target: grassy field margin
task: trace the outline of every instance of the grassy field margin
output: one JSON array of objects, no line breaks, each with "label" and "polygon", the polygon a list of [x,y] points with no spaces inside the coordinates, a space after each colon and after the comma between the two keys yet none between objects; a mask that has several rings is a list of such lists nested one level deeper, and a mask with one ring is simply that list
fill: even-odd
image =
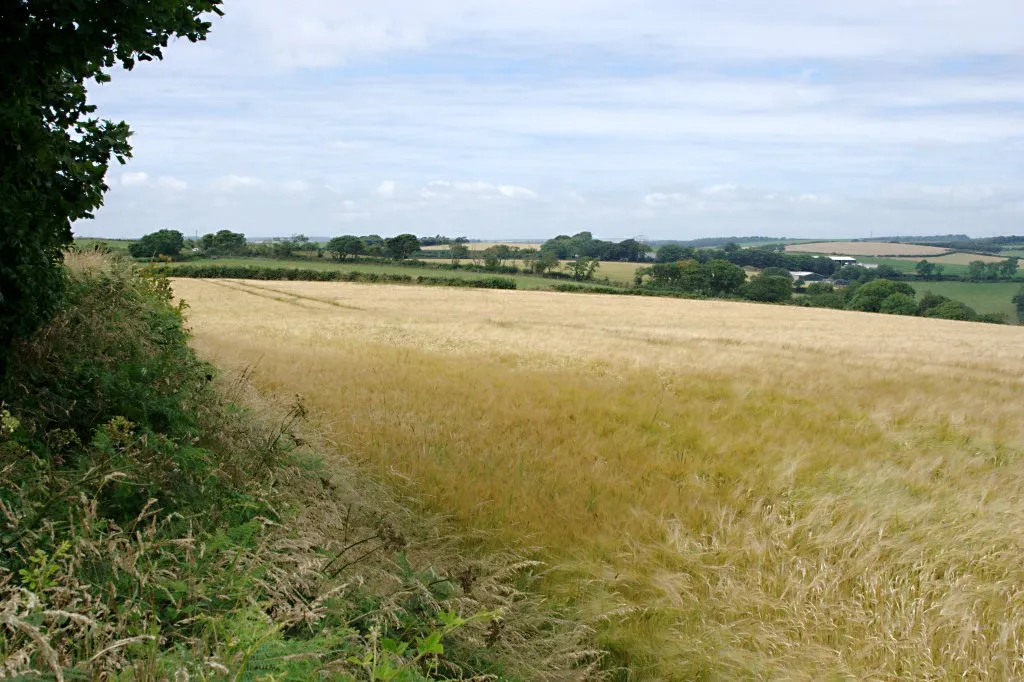
[{"label": "grassy field margin", "polygon": [[541,565],[519,553],[471,551],[472,538],[458,538],[453,528],[416,508],[336,455],[307,419],[301,398],[277,405],[250,390],[246,374],[223,374],[193,354],[183,324],[184,306],[175,304],[166,278],[94,255],[69,256],[67,304],[53,321],[17,349],[13,369],[0,385],[3,398],[0,425],[0,623],[4,674],[16,677],[45,671],[50,679],[312,679],[421,680],[470,678],[567,680],[595,678],[601,654],[589,645],[590,630],[547,607],[528,590]]}]

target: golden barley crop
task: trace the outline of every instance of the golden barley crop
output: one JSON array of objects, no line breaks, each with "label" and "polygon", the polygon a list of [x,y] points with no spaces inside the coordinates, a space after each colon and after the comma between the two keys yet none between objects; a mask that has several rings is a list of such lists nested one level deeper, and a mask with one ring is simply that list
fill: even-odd
[{"label": "golden barley crop", "polygon": [[175,289],[190,305],[196,346],[215,362],[255,365],[255,381],[265,390],[303,394],[326,419],[343,454],[369,464],[431,508],[497,542],[536,548],[560,567],[545,586],[554,598],[572,601],[598,625],[602,643],[640,679],[1012,679],[1024,673],[1024,328],[743,303],[325,283],[175,280]]}]

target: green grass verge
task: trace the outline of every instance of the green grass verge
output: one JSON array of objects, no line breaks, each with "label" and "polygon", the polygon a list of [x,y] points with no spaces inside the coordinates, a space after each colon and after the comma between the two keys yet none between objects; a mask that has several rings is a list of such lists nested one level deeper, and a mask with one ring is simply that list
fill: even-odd
[{"label": "green grass verge", "polygon": [[[355,272],[382,275],[404,275],[415,279],[421,276],[447,277],[470,280],[478,280],[492,275],[487,273],[459,270],[440,270],[428,267],[412,267],[399,264],[366,264],[355,261],[347,261],[341,262],[329,259],[282,260],[263,258],[222,258],[218,259],[205,259],[183,263],[172,263],[167,266],[171,268],[189,265],[206,265],[301,269],[324,271]],[[518,289],[528,290],[550,289],[557,280],[522,274],[514,275],[499,274],[495,276],[515,280]]]},{"label": "green grass verge", "polygon": [[980,313],[1005,313],[1009,322],[1013,323],[1017,320],[1015,308],[1012,302],[1012,298],[1020,289],[1023,284],[1009,282],[1001,283],[943,282],[909,282],[915,289],[919,296],[928,291],[962,302],[973,308]]},{"label": "green grass verge", "polygon": [[8,374],[0,378],[0,605],[4,672],[13,679],[208,680],[301,680],[570,679],[590,677],[602,655],[587,644],[590,633],[524,590],[537,564],[511,554],[470,552],[451,538],[454,529],[422,514],[339,458],[329,459],[327,446],[308,425],[302,399],[282,407],[256,396],[241,377],[226,381],[190,348],[181,305],[174,304],[169,282],[152,271],[94,253],[69,253],[65,307],[33,337],[15,346]]}]

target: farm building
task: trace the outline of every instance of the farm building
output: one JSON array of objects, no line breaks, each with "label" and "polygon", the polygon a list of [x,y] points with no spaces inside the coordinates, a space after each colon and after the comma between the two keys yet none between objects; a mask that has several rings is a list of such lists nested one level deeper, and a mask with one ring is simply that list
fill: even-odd
[{"label": "farm building", "polygon": [[818,282],[826,279],[824,276],[814,272],[806,271],[791,271],[789,273],[795,282]]},{"label": "farm building", "polygon": [[856,258],[848,256],[830,256],[829,259],[841,266],[849,265],[853,265],[857,264]]}]

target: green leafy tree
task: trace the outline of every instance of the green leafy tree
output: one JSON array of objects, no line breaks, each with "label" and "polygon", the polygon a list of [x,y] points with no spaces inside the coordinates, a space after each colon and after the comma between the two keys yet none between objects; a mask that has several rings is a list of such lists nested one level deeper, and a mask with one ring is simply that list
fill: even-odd
[{"label": "green leafy tree", "polygon": [[693,257],[693,250],[677,244],[667,244],[660,247],[656,253],[656,260],[661,263],[665,263],[676,262]]},{"label": "green leafy tree", "polygon": [[620,260],[628,262],[641,262],[646,260],[649,249],[647,245],[640,242],[634,239],[626,239],[616,245],[615,252],[617,256],[614,260]]},{"label": "green leafy tree", "polygon": [[358,237],[351,235],[336,237],[329,240],[325,248],[328,253],[333,253],[337,259],[343,260],[348,256],[357,256],[362,254],[365,250],[365,246],[362,240]]},{"label": "green leafy tree", "polygon": [[814,296],[830,294],[834,293],[836,290],[833,284],[826,282],[813,282],[807,285],[806,292],[806,296]]},{"label": "green leafy tree", "polygon": [[896,282],[886,279],[877,279],[859,287],[853,295],[848,305],[848,309],[869,312],[880,312],[882,302],[894,294],[904,294],[912,298],[916,295],[912,286],[904,282]]},{"label": "green leafy tree", "polygon": [[400,234],[395,237],[384,240],[384,249],[388,256],[396,260],[405,260],[420,250],[420,244],[415,235],[409,234]]},{"label": "green leafy tree", "polygon": [[451,244],[449,249],[451,257],[452,264],[458,266],[461,260],[468,258],[470,252],[469,248],[465,242],[457,241],[457,240]]},{"label": "green leafy tree", "polygon": [[309,248],[309,239],[305,235],[297,234],[287,239],[283,239],[274,241],[270,244],[270,248],[272,256],[278,258],[291,258],[295,256],[296,252],[305,250]]},{"label": "green leafy tree", "polygon": [[130,70],[137,62],[159,59],[170,38],[180,36],[195,42],[204,39],[211,25],[203,16],[208,12],[220,13],[220,0],[150,0],[146,2],[106,2],[75,0],[7,0],[0,15],[0,60],[3,84],[0,99],[0,327],[0,374],[11,342],[44,322],[58,306],[63,288],[62,251],[72,243],[71,222],[91,217],[102,204],[111,157],[123,163],[131,156],[128,124],[95,118],[96,107],[88,102],[86,83],[110,81],[109,72],[119,65]]},{"label": "green leafy tree", "polygon": [[247,249],[247,241],[245,235],[241,233],[236,233],[229,230],[221,230],[213,234],[206,234],[200,240],[198,245],[205,253],[216,255],[239,255],[245,253]]},{"label": "green leafy tree", "polygon": [[1012,300],[1015,306],[1018,319],[1018,322],[1024,324],[1024,286],[1022,286],[1015,295]]},{"label": "green leafy tree", "polygon": [[970,281],[983,281],[988,279],[988,269],[985,262],[980,260],[970,261],[968,265],[968,272],[967,276]]},{"label": "green leafy tree", "polygon": [[784,277],[792,281],[792,277],[789,271],[783,268],[775,267],[766,267],[759,274],[765,277]]},{"label": "green leafy tree", "polygon": [[927,317],[953,320],[970,321],[975,321],[979,318],[976,311],[960,301],[948,300],[928,311]]},{"label": "green leafy tree", "polygon": [[913,316],[917,314],[918,306],[913,296],[904,293],[896,292],[887,297],[880,303],[879,312],[888,314],[905,315]]},{"label": "green leafy tree", "polygon": [[560,262],[556,254],[551,251],[542,251],[530,250],[523,253],[523,257],[525,269],[535,274],[542,275],[557,268]]},{"label": "green leafy tree", "polygon": [[947,297],[933,293],[927,290],[918,303],[917,314],[921,316],[930,316],[929,313],[932,309],[950,300],[952,300]]},{"label": "green leafy tree", "polygon": [[1011,257],[999,263],[1000,275],[1002,278],[1009,279],[1016,277],[1020,260],[1016,257]]},{"label": "green leafy tree", "polygon": [[490,268],[495,268],[505,266],[508,260],[512,259],[516,255],[511,247],[503,244],[499,244],[488,248],[483,251],[483,259],[485,267]]},{"label": "green leafy tree", "polygon": [[184,246],[184,236],[180,231],[163,229],[144,236],[129,246],[129,254],[136,258],[153,258],[161,256],[174,257],[180,255],[181,251]]},{"label": "green leafy tree", "polygon": [[935,273],[935,264],[925,260],[921,260],[915,265],[915,269],[918,275],[923,279],[931,279]]},{"label": "green leafy tree", "polygon": [[707,294],[714,296],[737,293],[746,281],[746,273],[742,268],[724,260],[712,260],[704,266],[705,281],[704,288]]},{"label": "green leafy tree", "polygon": [[791,276],[766,275],[762,273],[753,278],[744,285],[741,292],[744,298],[755,301],[766,302],[784,302],[792,299],[793,289],[793,281]]},{"label": "green leafy tree", "polygon": [[592,280],[601,263],[595,258],[587,256],[582,256],[566,264],[566,266],[574,280]]}]

